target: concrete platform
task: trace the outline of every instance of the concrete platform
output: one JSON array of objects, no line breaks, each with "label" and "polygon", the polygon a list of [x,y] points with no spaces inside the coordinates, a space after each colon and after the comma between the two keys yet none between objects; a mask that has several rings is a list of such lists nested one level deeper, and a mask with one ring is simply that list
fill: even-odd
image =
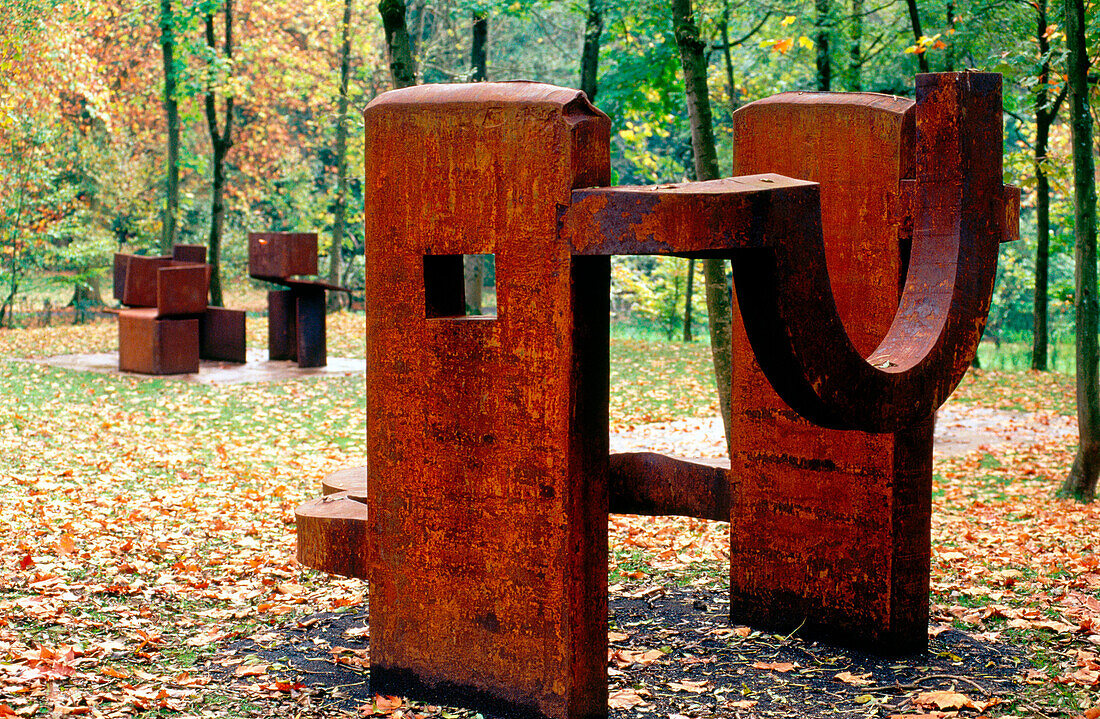
[{"label": "concrete platform", "polygon": [[249,349],[247,353],[247,362],[243,364],[215,361],[201,361],[198,373],[167,375],[145,375],[119,371],[117,352],[108,353],[60,355],[36,360],[20,360],[66,369],[124,375],[137,378],[150,379],[158,378],[207,384],[232,384],[279,381],[309,377],[327,377],[365,374],[367,360],[329,357],[327,367],[301,368],[294,361],[268,360],[268,351]]}]

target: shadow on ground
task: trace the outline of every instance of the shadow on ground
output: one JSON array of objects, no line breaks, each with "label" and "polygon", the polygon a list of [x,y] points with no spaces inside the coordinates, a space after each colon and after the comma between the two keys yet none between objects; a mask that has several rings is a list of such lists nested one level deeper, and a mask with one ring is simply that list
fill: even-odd
[{"label": "shadow on ground", "polygon": [[[813,642],[740,629],[729,623],[726,593],[718,589],[683,587],[632,587],[610,597],[611,654],[609,668],[611,717],[629,717],[640,713],[662,717],[776,717],[801,716],[867,717],[928,713],[929,708],[913,705],[913,698],[925,692],[948,691],[962,694],[979,706],[1008,705],[1017,695],[1030,664],[1014,646],[984,641],[949,628],[931,640],[929,653],[915,656],[885,658]],[[321,613],[224,647],[207,668],[218,684],[252,696],[279,691],[309,716],[369,715],[373,711],[368,679],[368,614],[365,607],[342,613]],[[463,717],[473,713],[415,704],[400,707],[405,715]],[[270,665],[269,674],[254,677],[248,667]],[[384,702],[374,713],[385,713],[395,707]]]}]

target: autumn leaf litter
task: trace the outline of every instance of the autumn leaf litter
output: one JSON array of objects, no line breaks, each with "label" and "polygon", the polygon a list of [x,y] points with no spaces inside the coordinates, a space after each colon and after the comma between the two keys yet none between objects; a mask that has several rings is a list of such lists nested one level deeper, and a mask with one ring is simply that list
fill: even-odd
[{"label": "autumn leaf litter", "polygon": [[[366,680],[369,632],[363,583],[321,575],[295,564],[292,509],[317,493],[322,475],[363,461],[365,422],[362,376],[227,386],[202,386],[65,371],[21,362],[0,363],[0,441],[7,450],[0,466],[0,522],[8,539],[0,553],[0,716],[134,716],[149,712],[174,716],[467,716],[467,712],[371,695]],[[1100,682],[1100,566],[1094,550],[1098,508],[1054,500],[1051,493],[1072,459],[1074,437],[1053,434],[1025,444],[999,443],[935,461],[932,651],[919,657],[885,659],[730,624],[725,596],[728,524],[694,520],[611,517],[610,702],[614,716],[1071,716],[1092,715]],[[652,397],[633,366],[641,348],[617,342],[613,362],[615,432],[707,414],[713,405],[703,391],[705,362],[689,352],[651,353]],[[1056,416],[1072,406],[1072,387],[1059,377],[986,373],[969,375],[953,404]],[[0,356],[23,358],[112,349],[114,325],[5,332]],[[330,354],[363,357],[362,314],[343,313],[330,318]],[[250,327],[253,345],[262,343],[262,327]]]}]

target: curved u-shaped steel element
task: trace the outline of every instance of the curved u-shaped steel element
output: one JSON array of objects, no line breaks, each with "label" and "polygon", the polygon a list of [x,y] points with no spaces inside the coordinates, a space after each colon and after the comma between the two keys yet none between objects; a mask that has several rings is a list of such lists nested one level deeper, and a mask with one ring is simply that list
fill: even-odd
[{"label": "curved u-shaped steel element", "polygon": [[1002,170],[1001,76],[982,72],[917,76],[917,173],[914,203],[914,239],[904,291],[893,324],[879,346],[865,359],[849,341],[834,304],[827,270],[818,209],[809,196],[805,212],[791,213],[789,206],[767,220],[774,241],[763,247],[732,252],[735,286],[749,339],[761,368],[780,396],[796,411],[819,425],[876,432],[893,431],[931,416],[961,380],[974,355],[983,330],[992,295],[998,245],[1004,233]]}]

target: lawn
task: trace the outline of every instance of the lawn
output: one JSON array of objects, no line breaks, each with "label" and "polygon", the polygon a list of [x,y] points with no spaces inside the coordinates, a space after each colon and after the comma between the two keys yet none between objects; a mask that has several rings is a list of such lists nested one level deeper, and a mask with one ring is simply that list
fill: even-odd
[{"label": "lawn", "polygon": [[[0,331],[0,523],[5,541],[0,552],[0,716],[342,716],[327,695],[313,691],[278,658],[280,631],[313,627],[319,612],[361,613],[366,601],[362,582],[332,578],[301,567],[294,560],[294,506],[318,493],[323,474],[364,461],[365,406],[362,376],[223,386],[73,372],[19,360],[76,352],[110,351],[115,345],[115,326],[106,322],[82,326]],[[1100,702],[1100,567],[1095,530],[1100,509],[1051,498],[1072,457],[1072,445],[1052,443],[973,453],[935,463],[933,538],[933,632],[957,630],[1024,656],[1018,692],[981,702],[985,716],[1079,716]],[[657,520],[615,516],[611,528],[613,598],[627,605],[657,588],[722,595],[728,552],[728,524],[682,519]],[[613,341],[611,417],[615,428],[706,414],[714,410],[706,345]],[[1026,411],[1073,412],[1073,380],[1059,374],[971,372],[952,401]],[[364,357],[363,314],[341,313],[329,318],[329,356]],[[872,684],[851,693],[855,716],[886,716],[907,695]],[[796,641],[733,628],[722,638],[734,659],[756,642],[780,647]],[[747,682],[745,696],[723,698],[728,717],[771,706],[762,685]],[[385,698],[362,712],[465,716],[445,709],[402,705]],[[330,639],[312,639],[343,666],[362,666],[362,656]],[[250,346],[263,347],[267,334],[263,319],[250,319]],[[624,647],[612,667],[647,664],[643,655]],[[811,674],[827,664],[820,656],[797,670]],[[966,682],[956,682],[958,693],[981,699]],[[616,717],[645,710],[645,701],[631,709],[615,708]],[[612,684],[644,698],[644,686]],[[789,687],[799,673],[777,675]],[[240,648],[254,645],[275,648],[265,653]]]}]

